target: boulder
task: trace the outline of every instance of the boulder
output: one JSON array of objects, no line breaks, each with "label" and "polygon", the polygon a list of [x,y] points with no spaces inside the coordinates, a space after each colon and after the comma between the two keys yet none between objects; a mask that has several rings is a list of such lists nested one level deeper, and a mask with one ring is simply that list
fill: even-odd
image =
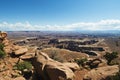
[{"label": "boulder", "polygon": [[42,52],[36,52],[36,55],[33,61],[33,65],[38,75],[40,76],[45,80],[73,80],[74,76],[74,74],[72,70],[67,66],[63,64],[48,57],[48,55]]},{"label": "boulder", "polygon": [[35,53],[34,52],[32,53],[28,53],[27,51],[27,53],[19,57],[21,58],[19,59],[28,60],[35,57]]},{"label": "boulder", "polygon": [[64,65],[58,62],[59,63],[55,63],[53,60],[53,62],[52,61],[48,62],[45,66],[45,68],[44,68],[49,78],[49,79],[46,80],[73,80],[74,74],[70,68],[66,66],[62,66]]},{"label": "boulder", "polygon": [[116,74],[119,70],[118,66],[116,65],[112,66],[107,66],[94,69],[93,69],[85,75],[83,80],[105,80],[105,78]]},{"label": "boulder", "polygon": [[23,47],[19,49],[14,51],[15,56],[16,55],[20,55],[24,54],[29,50],[27,48],[23,48]]}]

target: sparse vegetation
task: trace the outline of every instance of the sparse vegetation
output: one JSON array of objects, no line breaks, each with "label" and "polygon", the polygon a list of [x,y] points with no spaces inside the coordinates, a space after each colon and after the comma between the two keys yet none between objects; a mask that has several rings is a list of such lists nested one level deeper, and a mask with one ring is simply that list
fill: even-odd
[{"label": "sparse vegetation", "polygon": [[0,50],[0,58],[4,58],[5,56],[6,55],[4,51]]},{"label": "sparse vegetation", "polygon": [[0,43],[0,58],[4,58],[6,54],[5,53],[3,47],[4,49],[4,44]]},{"label": "sparse vegetation", "polygon": [[21,62],[15,65],[14,68],[15,69],[16,69],[22,72],[21,76],[22,75],[24,75],[22,76],[26,78],[26,80],[29,80],[30,76],[31,78],[32,72],[32,64],[30,62],[24,61],[22,62]]},{"label": "sparse vegetation", "polygon": [[118,53],[116,52],[111,52],[113,53],[106,52],[106,54],[104,56],[107,61],[108,66],[109,65],[113,65],[111,63],[111,61],[118,57]]},{"label": "sparse vegetation", "polygon": [[32,64],[30,62],[24,61],[25,62],[21,62],[15,65],[14,68],[15,69],[19,70],[23,72],[27,71],[31,71],[32,69]]},{"label": "sparse vegetation", "polygon": [[0,50],[4,51],[3,50],[4,48],[4,44],[0,43]]}]

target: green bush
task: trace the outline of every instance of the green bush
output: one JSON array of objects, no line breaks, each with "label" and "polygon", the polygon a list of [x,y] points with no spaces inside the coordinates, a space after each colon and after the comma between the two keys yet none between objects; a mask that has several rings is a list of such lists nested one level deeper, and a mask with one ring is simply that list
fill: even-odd
[{"label": "green bush", "polygon": [[4,51],[4,44],[0,43],[0,50]]},{"label": "green bush", "polygon": [[106,52],[106,54],[104,56],[107,61],[107,64],[110,65],[111,61],[116,58],[118,57],[118,53],[116,52],[111,52],[113,53]]},{"label": "green bush", "polygon": [[4,44],[0,43],[0,58],[4,58],[6,54],[5,55],[4,48]]},{"label": "green bush", "polygon": [[15,65],[14,68],[23,72],[27,71],[31,71],[32,69],[32,64],[30,62],[24,61],[25,62],[21,62]]},{"label": "green bush", "polygon": [[13,67],[13,69],[21,71],[21,72],[20,76],[21,74],[26,80],[30,80],[30,78],[32,75],[32,64],[30,62],[26,61],[22,62],[21,62],[17,64]]},{"label": "green bush", "polygon": [[6,55],[4,51],[0,50],[0,58],[4,58],[5,56]]}]

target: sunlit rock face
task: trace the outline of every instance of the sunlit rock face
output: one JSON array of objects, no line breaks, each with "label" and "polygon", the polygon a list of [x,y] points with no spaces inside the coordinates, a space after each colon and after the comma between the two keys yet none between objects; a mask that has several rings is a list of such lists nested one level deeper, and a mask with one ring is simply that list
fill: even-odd
[{"label": "sunlit rock face", "polygon": [[36,71],[39,76],[40,76],[45,80],[74,80],[74,78],[75,76],[73,71],[76,70],[80,69],[79,68],[78,66],[76,63],[77,66],[68,66],[72,64],[71,62],[71,64],[67,63],[69,64],[66,63],[64,64],[54,60],[50,58],[49,57],[48,55],[42,52],[37,52],[35,57],[33,61],[33,64]]},{"label": "sunlit rock face", "polygon": [[1,38],[3,39],[7,37],[7,33],[5,32],[0,32],[0,38]]}]

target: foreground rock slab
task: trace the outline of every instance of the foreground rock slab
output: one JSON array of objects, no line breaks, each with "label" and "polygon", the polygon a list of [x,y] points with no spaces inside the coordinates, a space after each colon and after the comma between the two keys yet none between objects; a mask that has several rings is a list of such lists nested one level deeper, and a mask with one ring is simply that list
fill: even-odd
[{"label": "foreground rock slab", "polygon": [[20,59],[27,60],[29,60],[35,56],[35,53],[27,53],[25,54],[21,56],[20,55]]},{"label": "foreground rock slab", "polygon": [[36,71],[39,76],[40,76],[45,80],[73,80],[74,78],[74,74],[72,70],[67,66],[63,64],[48,57],[48,55],[42,52],[36,52],[36,56],[33,61],[33,64]]},{"label": "foreground rock slab", "polygon": [[28,50],[29,49],[22,47],[24,48],[17,49],[19,50],[14,51],[15,55],[20,55],[25,54]]}]

